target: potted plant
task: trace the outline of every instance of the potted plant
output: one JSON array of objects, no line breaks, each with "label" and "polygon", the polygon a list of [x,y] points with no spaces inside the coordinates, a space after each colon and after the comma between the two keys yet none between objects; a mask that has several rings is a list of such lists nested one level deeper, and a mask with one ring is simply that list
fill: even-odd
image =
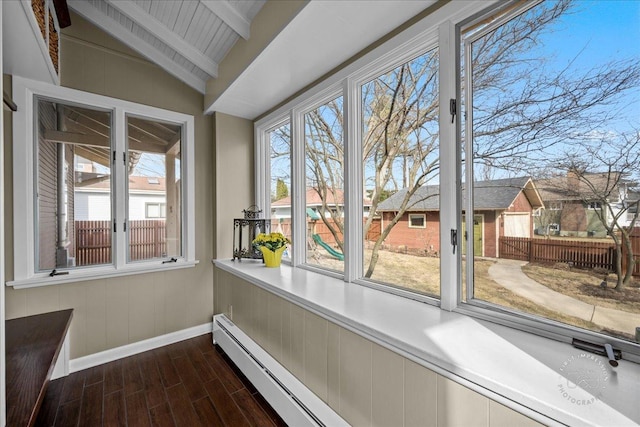
[{"label": "potted plant", "polygon": [[256,247],[262,252],[264,261],[266,267],[280,267],[282,255],[288,244],[292,242],[280,232],[273,232],[271,233],[261,233],[254,239],[252,243]]}]

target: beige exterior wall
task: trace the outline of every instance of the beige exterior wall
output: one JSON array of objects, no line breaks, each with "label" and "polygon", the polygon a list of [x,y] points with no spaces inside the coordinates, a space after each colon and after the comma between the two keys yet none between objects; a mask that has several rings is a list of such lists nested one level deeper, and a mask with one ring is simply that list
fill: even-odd
[{"label": "beige exterior wall", "polygon": [[419,426],[427,425],[450,426],[535,426],[540,424],[504,406],[352,332],[220,269],[216,269],[215,311],[232,317],[233,322],[251,337],[348,422],[355,426]]},{"label": "beige exterior wall", "polygon": [[[213,311],[213,268],[210,261],[213,255],[212,239],[214,234],[213,203],[213,119],[202,114],[203,96],[85,21],[77,15],[72,15],[73,25],[62,32],[61,81],[63,86],[189,114],[195,116],[195,180],[196,258],[201,261],[196,267],[184,269],[20,290],[6,288],[6,315],[8,319],[55,310],[73,308],[74,314],[70,332],[71,358],[76,358],[138,341],[210,322]],[[13,262],[11,146],[5,147],[6,207],[7,251],[4,262],[7,267],[7,281],[13,278]],[[5,141],[13,141],[9,135]]]}]

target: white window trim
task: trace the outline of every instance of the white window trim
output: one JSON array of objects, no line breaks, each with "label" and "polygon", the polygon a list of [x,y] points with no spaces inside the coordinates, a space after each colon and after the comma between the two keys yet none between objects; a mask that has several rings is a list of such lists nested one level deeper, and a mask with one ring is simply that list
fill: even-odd
[{"label": "white window trim", "polygon": [[[426,227],[426,214],[421,214],[409,213],[408,216],[408,228],[415,229],[425,229]],[[412,218],[421,218],[422,220],[423,225],[419,226],[416,226],[412,225]]]},{"label": "white window trim", "polygon": [[[18,288],[33,287],[181,268],[192,267],[198,263],[195,257],[195,188],[194,154],[195,136],[193,116],[113,98],[13,76],[13,97],[21,107],[13,116],[14,144],[13,143],[14,280],[7,282],[7,286]],[[36,222],[34,200],[34,143],[35,125],[33,121],[35,95],[113,111],[114,137],[119,143],[116,150],[125,152],[125,113],[180,124],[182,128],[184,145],[182,149],[183,177],[183,255],[175,262],[163,264],[161,260],[155,260],[126,264],[126,241],[122,226],[114,236],[115,256],[111,265],[70,269],[68,275],[50,277],[47,272],[35,272],[35,226]],[[126,219],[124,192],[116,192],[113,198],[116,202],[114,218],[118,225],[123,224]],[[121,162],[115,162],[114,179],[118,188],[119,181],[123,180],[124,166]]]},{"label": "white window trim", "polygon": [[[145,219],[153,219],[151,220],[160,219],[166,219],[166,203],[162,202],[145,202]],[[159,215],[157,216],[149,216],[149,208],[152,206],[157,206],[159,211]],[[164,209],[164,217],[162,214]]]},{"label": "white window trim", "polygon": [[[505,310],[501,307],[478,300],[463,303],[461,299],[462,243],[461,217],[463,210],[473,211],[473,206],[463,206],[461,194],[461,152],[457,149],[462,133],[458,115],[452,123],[449,107],[449,99],[462,100],[458,76],[460,52],[460,37],[457,27],[466,24],[485,11],[500,3],[492,0],[448,3],[405,30],[295,98],[289,101],[255,123],[256,147],[256,204],[269,207],[269,157],[269,142],[264,133],[288,116],[291,121],[292,146],[304,138],[304,126],[295,119],[324,93],[341,84],[343,88],[345,151],[347,169],[345,173],[345,212],[347,219],[345,226],[345,274],[338,276],[347,281],[439,306],[443,310],[454,311],[565,342],[575,338],[603,344],[610,343],[622,351],[625,359],[640,362],[640,352],[637,344],[567,325]],[[349,117],[359,117],[360,86],[370,79],[428,49],[434,36],[439,50],[440,160],[440,226],[441,252],[440,265],[441,283],[440,300],[429,298],[410,291],[376,283],[362,278],[363,247],[361,222],[351,214],[363,209],[361,201],[354,200],[348,195],[361,193],[361,154],[359,129]],[[298,199],[300,206],[293,207],[294,241],[304,241],[304,221],[296,220],[297,212],[304,212],[304,188],[296,190],[296,182],[304,182],[304,150],[294,149],[292,161],[292,192],[294,203]],[[296,244],[291,264],[334,277],[333,273],[299,264],[305,249]],[[457,231],[456,250],[452,250],[450,232]],[[466,267],[467,277],[473,278],[473,263]],[[473,222],[469,222],[467,231],[473,232]],[[466,242],[472,248],[472,238]],[[531,8],[538,1],[528,4]]]}]

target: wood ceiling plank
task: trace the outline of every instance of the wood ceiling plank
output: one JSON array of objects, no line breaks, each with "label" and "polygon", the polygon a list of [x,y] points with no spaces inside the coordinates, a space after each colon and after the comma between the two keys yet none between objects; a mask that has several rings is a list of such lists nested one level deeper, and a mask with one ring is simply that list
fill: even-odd
[{"label": "wood ceiling plank", "polygon": [[218,64],[209,58],[200,51],[168,28],[154,17],[133,3],[113,0],[105,0],[109,5],[128,17],[155,37],[166,44],[199,67],[212,77],[217,77],[218,71]]},{"label": "wood ceiling plank", "polygon": [[221,19],[239,35],[246,40],[249,38],[250,32],[250,20],[240,12],[227,0],[201,0],[201,4],[206,7]]},{"label": "wood ceiling plank", "polygon": [[177,78],[200,93],[204,94],[206,90],[206,81],[197,76],[180,66],[172,60],[143,41],[128,31],[124,31],[121,25],[87,2],[78,0],[69,0],[68,3],[71,8],[98,27],[127,45]]}]

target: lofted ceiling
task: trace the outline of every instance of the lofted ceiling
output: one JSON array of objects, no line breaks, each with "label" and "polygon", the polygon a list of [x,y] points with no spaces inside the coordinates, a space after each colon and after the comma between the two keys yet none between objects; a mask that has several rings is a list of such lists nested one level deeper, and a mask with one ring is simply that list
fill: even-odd
[{"label": "lofted ceiling", "polygon": [[[291,20],[223,91],[208,101],[204,108],[206,113],[217,111],[249,119],[254,119],[361,51],[436,2],[432,0],[313,0],[307,2]],[[238,40],[250,38],[250,24],[267,0],[67,0],[69,8],[201,93],[206,94],[207,81],[218,76],[218,65]]]},{"label": "lofted ceiling", "polygon": [[218,77],[218,65],[239,38],[248,39],[250,35],[250,24],[266,0],[68,0],[68,7],[74,11],[193,88],[204,94],[207,80]]}]

